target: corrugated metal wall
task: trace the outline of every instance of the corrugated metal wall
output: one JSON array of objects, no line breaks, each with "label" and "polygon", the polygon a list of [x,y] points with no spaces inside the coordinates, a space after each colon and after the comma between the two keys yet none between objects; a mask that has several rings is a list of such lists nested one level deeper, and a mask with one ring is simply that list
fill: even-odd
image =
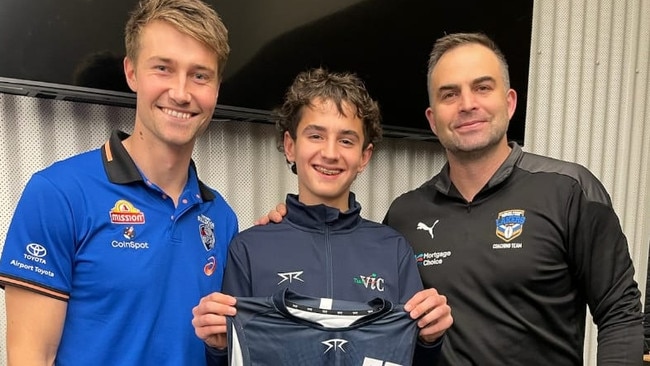
[{"label": "corrugated metal wall", "polygon": [[[650,198],[648,167],[650,163],[649,63],[650,49],[650,0],[622,1],[537,0],[535,4],[525,150],[577,162],[589,167],[603,182],[610,192],[630,244],[630,249],[637,268],[637,279],[644,287],[648,253]],[[100,146],[113,128],[131,129],[135,111],[128,109],[4,95],[0,96],[0,237],[4,238],[14,206],[26,181],[33,172],[61,158]],[[296,192],[296,179],[285,166],[283,156],[276,150],[272,126],[237,122],[214,123],[197,144],[195,157],[201,178],[219,190],[237,212],[242,229],[250,226],[255,218],[265,213],[284,197],[285,192]],[[444,163],[444,154],[436,143],[388,139],[379,146],[368,169],[355,182],[354,188],[366,217],[380,221],[393,198],[419,185],[436,173]],[[585,365],[595,365],[596,331],[589,326]],[[5,365],[4,331],[0,336],[0,365]],[[4,300],[0,297],[0,329],[5,328]]]},{"label": "corrugated metal wall", "polygon": [[[648,168],[650,164],[650,82],[650,0],[636,0],[594,1],[588,0],[539,0],[535,2],[526,133],[526,150],[580,163],[591,169],[602,181],[610,193],[628,239],[637,272],[637,279],[644,291],[650,229],[650,193]],[[585,364],[596,365],[596,332],[594,327],[588,327],[589,340],[585,348]]]}]

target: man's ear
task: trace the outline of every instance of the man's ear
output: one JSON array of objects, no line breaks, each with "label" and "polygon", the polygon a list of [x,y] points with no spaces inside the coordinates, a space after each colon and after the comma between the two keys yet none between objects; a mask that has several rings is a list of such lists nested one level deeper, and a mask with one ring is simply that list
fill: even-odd
[{"label": "man's ear", "polygon": [[130,58],[126,57],[125,57],[123,62],[126,81],[128,85],[133,92],[137,92],[137,80],[135,72],[135,64]]},{"label": "man's ear", "polygon": [[510,88],[507,92],[506,96],[508,108],[508,114],[510,120],[514,114],[516,109],[517,95],[515,90]]},{"label": "man's ear", "polygon": [[425,111],[425,115],[427,119],[429,122],[430,127],[433,132],[433,133],[437,135],[437,128],[436,126],[434,113],[431,107],[428,107]]}]

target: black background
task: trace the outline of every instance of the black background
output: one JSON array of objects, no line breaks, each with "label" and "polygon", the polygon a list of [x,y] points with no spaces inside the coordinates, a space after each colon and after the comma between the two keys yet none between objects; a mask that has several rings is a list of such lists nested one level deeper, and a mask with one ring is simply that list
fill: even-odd
[{"label": "black background", "polygon": [[[388,136],[393,131],[411,132],[423,139],[434,138],[423,112],[427,108],[426,74],[428,55],[435,40],[446,33],[482,31],[498,42],[509,63],[511,84],[518,94],[518,107],[511,121],[508,137],[523,144],[528,81],[533,0],[468,0],[450,1],[428,0],[337,0],[330,3],[314,0],[208,0],[209,4],[220,13],[229,31],[232,51],[220,92],[219,106],[268,111],[282,102],[284,92],[297,73],[311,67],[323,66],[333,71],[349,71],[357,73],[365,82],[372,96],[379,101]],[[0,77],[39,81],[67,85],[76,85],[108,90],[127,91],[121,65],[124,54],[123,27],[135,0],[61,0],[53,1],[31,0],[3,0],[0,4]]]}]

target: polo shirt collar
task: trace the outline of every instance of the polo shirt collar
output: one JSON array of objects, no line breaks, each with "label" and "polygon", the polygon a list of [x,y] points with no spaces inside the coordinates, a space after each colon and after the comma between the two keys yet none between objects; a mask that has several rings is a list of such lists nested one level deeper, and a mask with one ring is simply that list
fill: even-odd
[{"label": "polo shirt collar", "polygon": [[[122,141],[131,135],[119,130],[114,130],[109,139],[101,148],[102,162],[109,181],[115,184],[127,184],[137,182],[144,182],[142,175],[134,162],[124,147]],[[196,177],[201,196],[204,201],[214,200],[215,196],[211,190],[202,182],[198,178],[194,161],[190,160],[190,168],[193,174],[188,174],[188,178]]]}]

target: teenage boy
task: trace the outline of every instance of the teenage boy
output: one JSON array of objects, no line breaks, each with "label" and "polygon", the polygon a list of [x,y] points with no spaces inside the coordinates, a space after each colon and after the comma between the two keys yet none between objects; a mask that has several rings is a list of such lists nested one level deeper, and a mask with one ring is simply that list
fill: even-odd
[{"label": "teenage boy", "polygon": [[[370,160],[375,145],[381,138],[380,115],[378,105],[368,94],[361,80],[354,75],[333,73],[320,69],[299,73],[287,92],[284,103],[278,113],[278,146],[298,178],[298,195],[287,194],[286,205],[290,207],[288,216],[279,224],[252,227],[236,236],[230,246],[222,293],[214,293],[203,298],[193,310],[195,333],[209,345],[207,352],[217,365],[226,356],[226,316],[236,315],[236,297],[257,297],[270,296],[280,288],[288,288],[306,296],[365,302],[377,297],[405,305],[405,309],[420,327],[414,362],[432,363],[436,358],[442,342],[440,338],[453,321],[445,298],[434,289],[423,290],[412,249],[402,236],[389,227],[363,219],[360,215],[361,208],[350,188],[357,175],[365,169]],[[364,286],[361,276],[368,276],[377,286]]]}]

